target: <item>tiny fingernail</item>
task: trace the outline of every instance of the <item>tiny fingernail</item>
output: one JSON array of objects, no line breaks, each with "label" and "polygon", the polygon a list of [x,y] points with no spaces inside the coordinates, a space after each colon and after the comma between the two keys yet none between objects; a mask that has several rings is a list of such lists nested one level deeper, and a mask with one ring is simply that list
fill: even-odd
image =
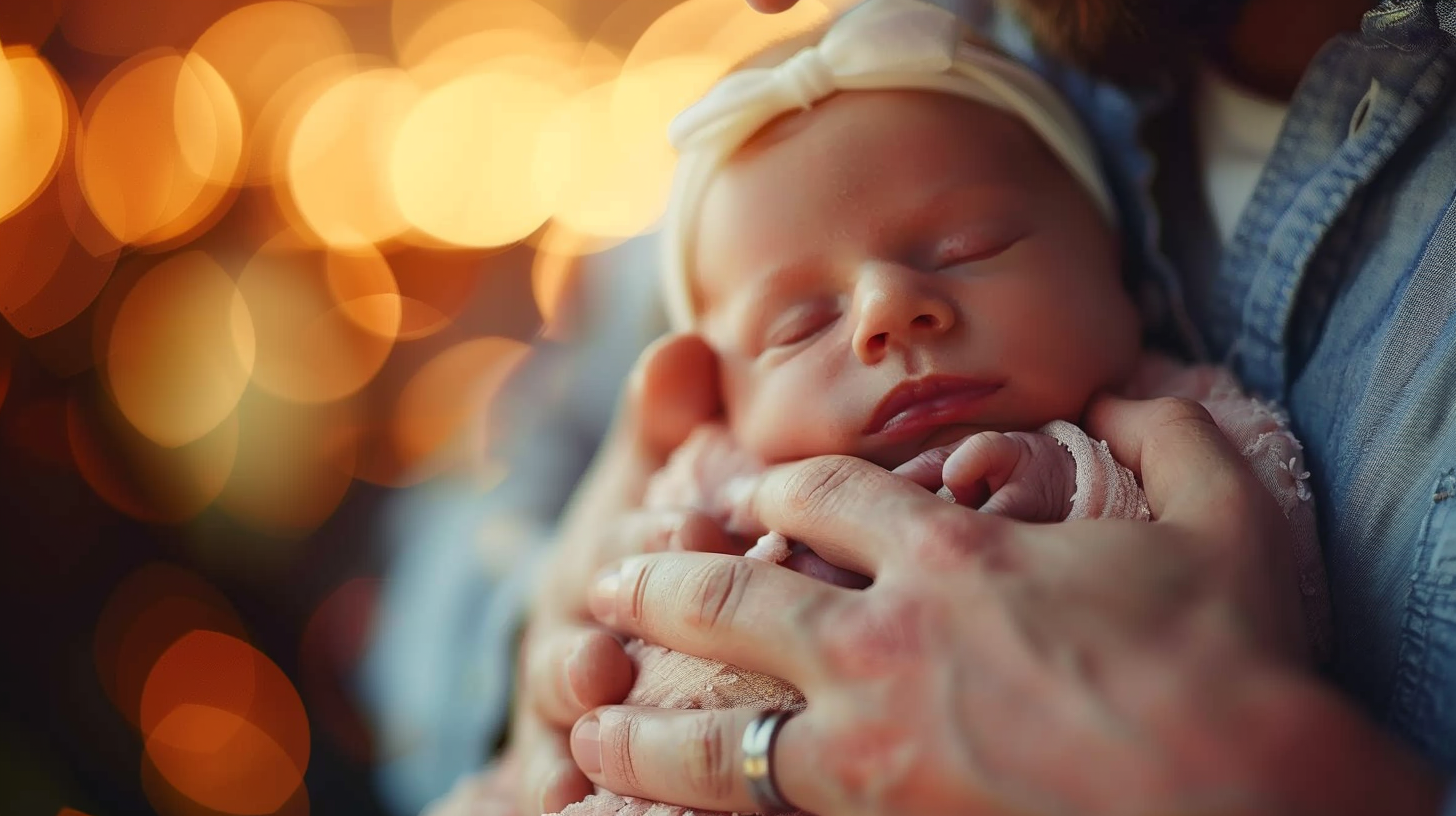
[{"label": "tiny fingernail", "polygon": [[594,580],[589,600],[589,608],[593,615],[602,622],[609,625],[615,623],[616,600],[621,584],[621,571],[619,567],[610,567],[599,572]]},{"label": "tiny fingernail", "polygon": [[579,721],[572,734],[571,745],[573,757],[583,773],[591,777],[600,778],[602,766],[599,732],[599,722],[595,716],[589,716]]}]

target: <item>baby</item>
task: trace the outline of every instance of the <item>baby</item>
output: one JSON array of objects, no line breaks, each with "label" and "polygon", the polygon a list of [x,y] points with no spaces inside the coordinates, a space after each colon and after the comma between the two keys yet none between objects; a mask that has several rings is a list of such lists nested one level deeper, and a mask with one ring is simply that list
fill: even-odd
[{"label": "baby", "polygon": [[[818,44],[775,66],[732,74],[674,123],[672,138],[682,154],[673,203],[664,232],[664,284],[674,328],[698,332],[720,356],[726,424],[702,429],[679,450],[648,491],[648,505],[700,508],[734,528],[732,481],[768,465],[827,454],[849,454],[892,469],[953,501],[1026,521],[1053,522],[1076,518],[1150,518],[1137,479],[1076,426],[1094,393],[1111,391],[1137,398],[1176,396],[1200,401],[1282,506],[1295,536],[1270,562],[1289,566],[1291,592],[1300,592],[1310,647],[1322,654],[1328,627],[1323,575],[1299,447],[1277,409],[1246,397],[1222,368],[1186,367],[1142,350],[1139,314],[1123,283],[1114,210],[1090,143],[1073,113],[1040,78],[1004,57],[967,41],[952,14],[915,0],[868,0],[833,24]],[[802,708],[804,698],[787,683],[635,641],[627,646],[639,669],[629,703],[678,707]],[[748,552],[837,583],[862,587],[865,581],[770,533]],[[600,793],[563,811],[568,816],[683,816],[683,809]],[[509,775],[496,774],[485,787],[508,792]]]}]

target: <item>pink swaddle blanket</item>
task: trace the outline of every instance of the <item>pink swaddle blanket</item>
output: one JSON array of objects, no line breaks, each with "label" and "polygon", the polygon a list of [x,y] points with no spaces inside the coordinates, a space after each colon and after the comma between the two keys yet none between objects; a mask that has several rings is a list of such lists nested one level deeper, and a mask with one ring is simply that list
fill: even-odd
[{"label": "pink swaddle blanket", "polygon": [[[1189,367],[1160,356],[1145,354],[1125,395],[1136,398],[1175,396],[1200,401],[1275,499],[1292,525],[1294,555],[1311,651],[1322,660],[1330,642],[1328,598],[1300,445],[1290,432],[1284,414],[1274,406],[1246,396],[1228,370],[1207,366]],[[799,710],[805,703],[798,689],[777,679],[633,640],[626,647],[638,670],[627,704],[684,709],[742,708]],[[695,508],[728,522],[732,511],[724,489],[733,479],[757,472],[762,466],[736,447],[724,426],[700,428],[652,480],[643,503],[650,508]],[[1103,442],[1094,441],[1072,423],[1057,421],[1041,429],[1070,453],[1076,468],[1076,492],[1067,518],[1150,518],[1146,499],[1133,474],[1114,460]],[[513,814],[514,772],[503,764],[461,784],[436,813]],[[746,555],[773,561],[835,583],[857,587],[856,576],[829,564],[772,532],[761,538]],[[564,809],[559,816],[714,816],[718,814],[599,792]],[[472,798],[477,806],[454,811],[449,805]]]}]

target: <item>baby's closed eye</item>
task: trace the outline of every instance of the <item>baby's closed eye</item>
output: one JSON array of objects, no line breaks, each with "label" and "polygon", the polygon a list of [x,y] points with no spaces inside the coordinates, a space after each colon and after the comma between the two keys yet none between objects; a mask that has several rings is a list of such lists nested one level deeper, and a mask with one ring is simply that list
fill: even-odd
[{"label": "baby's closed eye", "polygon": [[811,302],[794,305],[783,311],[769,326],[764,337],[764,348],[769,349],[792,346],[811,338],[830,326],[839,316],[839,311],[830,304],[819,302]]},{"label": "baby's closed eye", "polygon": [[1001,255],[1021,241],[1023,236],[1006,231],[1000,231],[990,234],[974,236],[963,234],[955,234],[942,239],[936,243],[928,268],[937,272],[955,268],[967,264],[988,260]]}]

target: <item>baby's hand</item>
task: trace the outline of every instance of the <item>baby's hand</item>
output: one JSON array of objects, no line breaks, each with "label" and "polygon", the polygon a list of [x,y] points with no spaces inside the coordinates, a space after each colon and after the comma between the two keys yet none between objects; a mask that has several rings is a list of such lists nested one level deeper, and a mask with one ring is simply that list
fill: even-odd
[{"label": "baby's hand", "polygon": [[1043,433],[1014,432],[982,432],[966,438],[950,453],[941,470],[941,481],[957,502],[991,513],[1030,522],[1050,522],[1066,520],[1076,488],[1076,466],[1071,454],[1053,438]]}]

